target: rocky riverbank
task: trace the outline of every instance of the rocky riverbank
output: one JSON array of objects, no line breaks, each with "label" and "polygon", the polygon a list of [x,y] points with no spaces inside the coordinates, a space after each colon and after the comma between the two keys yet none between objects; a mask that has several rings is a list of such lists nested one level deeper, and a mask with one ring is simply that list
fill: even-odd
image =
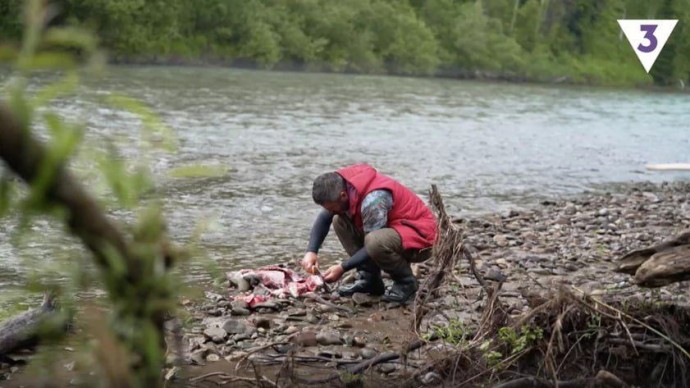
[{"label": "rocky riverbank", "polygon": [[[342,299],[321,291],[316,296],[297,299],[273,299],[250,308],[246,303],[233,300],[239,291],[227,285],[208,291],[202,300],[180,300],[186,315],[178,364],[174,366],[176,343],[169,343],[169,363],[166,372],[167,386],[216,386],[221,383],[273,386],[326,385],[341,386],[361,372],[365,386],[387,386],[408,383],[413,386],[438,385],[444,377],[427,365],[446,360],[481,326],[482,314],[488,310],[486,294],[470,270],[468,261],[463,258],[446,278],[437,298],[426,305],[428,311],[417,333],[412,328],[414,305],[402,306],[388,305],[365,295]],[[669,302],[676,306],[690,306],[686,283],[679,283],[658,289],[644,289],[633,284],[631,276],[613,272],[617,258],[628,251],[659,242],[690,227],[690,183],[623,185],[609,193],[585,193],[573,198],[541,202],[529,210],[519,210],[473,218],[460,218],[453,220],[477,251],[474,263],[486,280],[503,281],[498,296],[512,322],[534,312],[536,302],[554,296],[558,287],[565,286],[603,299],[623,301],[628,304]],[[32,386],[35,378],[22,373],[23,367],[0,363],[1,386]],[[430,271],[430,262],[416,268],[422,282]],[[65,368],[70,367],[71,350],[64,353]],[[66,383],[75,378],[65,369]],[[631,326],[632,336],[639,336],[639,329]],[[659,345],[644,345],[652,349],[668,349]]]},{"label": "rocky riverbank", "polygon": [[[588,294],[633,302],[638,301],[670,302],[688,306],[687,284],[681,283],[654,290],[644,289],[632,284],[630,276],[612,272],[616,259],[626,252],[661,241],[687,228],[690,224],[689,183],[624,185],[612,193],[589,193],[567,200],[544,201],[530,210],[495,214],[479,218],[454,220],[477,251],[476,266],[487,279],[502,279],[503,283],[499,296],[513,319],[530,312],[530,298],[550,297],[559,286],[569,286]],[[362,364],[377,356],[399,352],[420,337],[411,329],[412,306],[391,306],[365,295],[343,298],[323,293],[317,298],[273,300],[250,309],[242,302],[232,301],[235,289],[207,291],[207,300],[186,306],[193,318],[192,325],[184,335],[184,358],[189,365],[173,376],[178,370],[170,370],[169,377],[180,379],[187,373],[194,373],[194,383],[234,381],[239,378],[255,379],[255,367],[271,381],[288,378],[286,369],[289,364],[293,383],[307,376],[329,375]],[[409,353],[406,358],[377,363],[364,374],[369,382],[398,384],[431,360],[440,358],[454,350],[452,336],[460,332],[471,332],[479,323],[485,303],[480,285],[469,271],[469,263],[463,260],[446,279],[439,297],[427,306],[431,308],[421,326],[419,335],[428,337],[434,333],[446,340],[432,341]],[[434,371],[416,376],[416,383],[434,385],[441,379]],[[418,268],[420,279],[430,270],[425,264]]]}]

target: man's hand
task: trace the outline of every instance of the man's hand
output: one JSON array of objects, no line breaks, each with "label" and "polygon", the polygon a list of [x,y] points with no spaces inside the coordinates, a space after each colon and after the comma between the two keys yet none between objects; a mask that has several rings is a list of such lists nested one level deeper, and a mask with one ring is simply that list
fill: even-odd
[{"label": "man's hand", "polygon": [[325,282],[330,283],[334,282],[338,280],[343,276],[344,270],[342,266],[340,265],[336,265],[329,267],[323,274],[323,278]]},{"label": "man's hand", "polygon": [[316,253],[312,252],[307,252],[303,258],[300,263],[302,267],[307,273],[312,274],[316,274],[319,268],[318,263],[318,258]]}]

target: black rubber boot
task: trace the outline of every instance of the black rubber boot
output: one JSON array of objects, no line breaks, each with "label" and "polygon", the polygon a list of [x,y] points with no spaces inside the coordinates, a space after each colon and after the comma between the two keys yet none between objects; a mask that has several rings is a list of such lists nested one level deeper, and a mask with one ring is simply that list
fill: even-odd
[{"label": "black rubber boot", "polygon": [[401,269],[389,273],[393,280],[393,284],[385,290],[385,292],[381,300],[387,302],[391,302],[405,304],[414,299],[418,288],[417,281],[409,264]]},{"label": "black rubber boot", "polygon": [[378,296],[382,295],[385,291],[380,268],[373,263],[370,259],[367,263],[357,268],[359,277],[354,283],[341,286],[338,290],[338,295],[345,297],[351,296],[355,293],[363,293]]}]

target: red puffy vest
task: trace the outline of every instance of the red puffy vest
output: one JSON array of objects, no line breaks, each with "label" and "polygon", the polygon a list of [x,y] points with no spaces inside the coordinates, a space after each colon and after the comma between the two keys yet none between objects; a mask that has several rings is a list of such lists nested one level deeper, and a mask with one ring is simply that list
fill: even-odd
[{"label": "red puffy vest", "polygon": [[367,164],[357,164],[342,168],[336,171],[340,175],[357,190],[357,195],[349,198],[349,205],[354,224],[361,231],[363,227],[361,216],[361,202],[371,191],[379,189],[387,189],[392,193],[393,205],[388,214],[388,221],[387,226],[397,231],[401,238],[404,249],[421,249],[431,247],[435,242],[437,231],[436,219],[430,210],[416,194],[406,187],[389,177],[378,173],[374,168]]}]

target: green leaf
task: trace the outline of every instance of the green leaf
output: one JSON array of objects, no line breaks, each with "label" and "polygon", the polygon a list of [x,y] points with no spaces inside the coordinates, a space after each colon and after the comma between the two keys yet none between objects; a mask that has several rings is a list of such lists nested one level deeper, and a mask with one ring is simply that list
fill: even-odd
[{"label": "green leaf", "polygon": [[60,82],[50,84],[39,91],[34,99],[34,106],[40,106],[45,105],[51,101],[61,96],[63,96],[73,92],[78,86],[79,82],[79,78],[76,73],[71,72],[63,78]]},{"label": "green leaf", "polygon": [[16,65],[23,70],[48,69],[54,70],[73,69],[77,67],[77,62],[74,57],[74,56],[68,53],[58,52],[41,52],[29,57],[21,57]]},{"label": "green leaf", "polygon": [[51,45],[56,45],[82,49],[90,53],[96,50],[97,44],[95,36],[87,31],[73,27],[56,27],[48,29],[44,35],[43,43]]},{"label": "green leaf", "polygon": [[168,176],[175,178],[186,178],[209,177],[219,177],[224,175],[228,173],[229,168],[222,166],[189,165],[175,168],[168,171]]},{"label": "green leaf", "polygon": [[153,148],[161,148],[167,151],[176,151],[176,141],[173,131],[159,119],[158,115],[140,101],[127,96],[117,94],[113,94],[106,97],[106,102],[111,105],[132,113],[140,117],[143,127],[142,138],[148,141],[149,146]]}]

